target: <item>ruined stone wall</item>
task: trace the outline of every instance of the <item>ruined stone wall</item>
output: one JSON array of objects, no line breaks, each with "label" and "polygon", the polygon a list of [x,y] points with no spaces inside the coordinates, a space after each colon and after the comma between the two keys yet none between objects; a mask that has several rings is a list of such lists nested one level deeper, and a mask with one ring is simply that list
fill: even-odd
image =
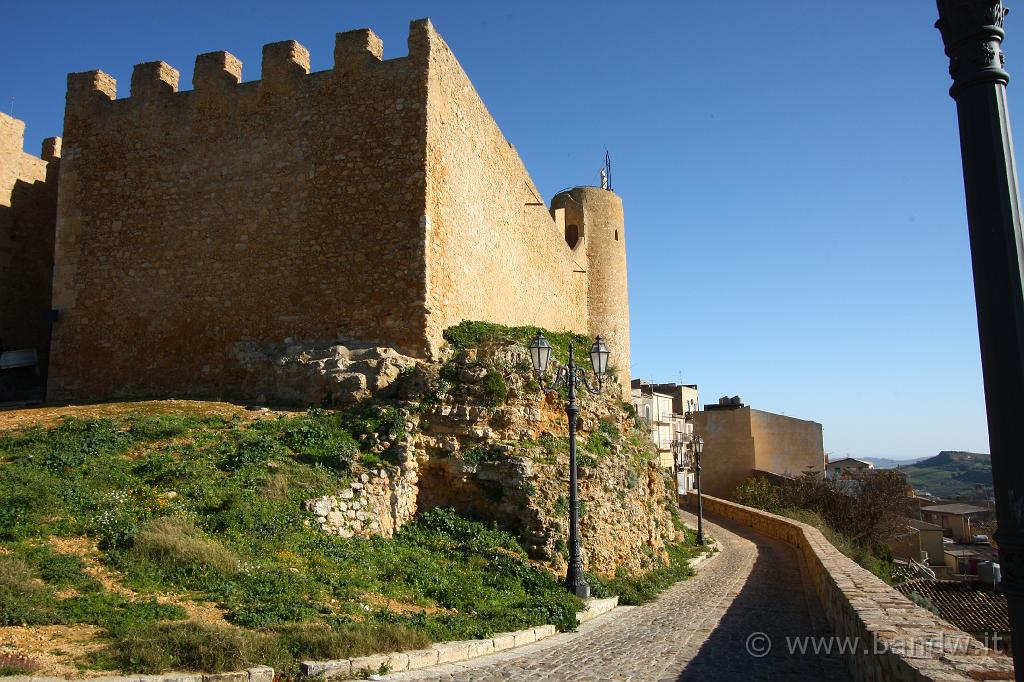
[{"label": "ruined stone wall", "polygon": [[587,333],[587,280],[585,255],[573,253],[511,143],[506,140],[449,47],[435,32],[430,41],[430,76],[427,121],[427,163],[430,170],[427,181],[428,231],[428,292],[429,324],[434,336],[467,318],[509,325],[537,325],[554,330]]},{"label": "ruined stone wall", "polygon": [[136,66],[128,99],[115,99],[115,80],[101,72],[70,74],[65,121],[65,149],[57,235],[54,307],[59,310],[49,388],[50,399],[172,394],[233,395],[263,392],[265,376],[245,369],[238,355],[251,356],[254,344],[278,345],[287,340],[385,340],[412,354],[426,353],[424,252],[425,118],[428,23],[414,22],[409,39],[409,56],[382,61],[382,42],[368,30],[338,34],[333,70],[309,74],[309,53],[292,40],[263,47],[262,80],[241,83],[241,63],[227,52],[208,53],[197,57],[192,92],[177,92],[178,71],[160,61]]},{"label": "ruined stone wall", "polygon": [[58,174],[61,138],[49,138],[43,142],[42,158],[23,152],[25,123],[0,112],[0,293],[0,343],[6,348],[34,348],[39,353],[41,367],[45,368],[49,341],[49,322],[47,316],[50,306]]}]

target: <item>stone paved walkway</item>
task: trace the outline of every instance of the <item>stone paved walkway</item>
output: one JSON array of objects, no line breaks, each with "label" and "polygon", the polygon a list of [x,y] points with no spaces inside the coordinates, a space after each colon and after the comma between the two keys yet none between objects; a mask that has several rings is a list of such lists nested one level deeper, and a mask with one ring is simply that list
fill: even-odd
[{"label": "stone paved walkway", "polygon": [[[577,633],[559,634],[530,646],[461,663],[385,676],[385,680],[476,682],[497,680],[536,681],[597,681],[602,680],[652,682],[674,680],[848,680],[846,668],[839,656],[788,654],[786,637],[828,636],[827,626],[813,590],[801,578],[801,558],[792,547],[725,520],[712,518],[704,527],[719,543],[722,551],[699,567],[695,576],[674,586],[653,603],[633,608],[620,608],[582,626]],[[747,640],[753,633],[764,633],[772,642],[771,652],[761,658],[747,654]],[[692,526],[696,520],[688,516],[687,523]]]}]

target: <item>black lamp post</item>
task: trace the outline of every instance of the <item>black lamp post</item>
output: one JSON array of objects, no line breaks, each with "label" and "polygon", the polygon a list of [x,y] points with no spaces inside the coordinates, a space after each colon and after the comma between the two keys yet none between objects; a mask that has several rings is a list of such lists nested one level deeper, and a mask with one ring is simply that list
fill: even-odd
[{"label": "black lamp post", "polygon": [[695,480],[697,491],[697,517],[698,521],[697,542],[700,545],[705,545],[705,540],[703,530],[702,501],[701,490],[701,464],[700,460],[704,442],[702,437],[698,435],[691,440],[692,444],[695,461]]},{"label": "black lamp post", "polygon": [[562,384],[568,387],[568,399],[565,409],[568,420],[569,440],[569,485],[570,527],[569,532],[570,558],[565,583],[567,588],[581,598],[590,597],[590,587],[585,578],[583,570],[579,538],[578,497],[576,447],[576,427],[579,410],[576,400],[576,388],[582,386],[592,394],[599,394],[603,387],[603,378],[607,370],[610,352],[599,335],[590,350],[590,357],[597,383],[597,388],[591,387],[587,379],[586,370],[575,365],[573,345],[568,346],[568,364],[558,368],[554,382],[546,386],[544,379],[552,353],[552,347],[539,330],[528,348],[533,368],[538,376],[542,390],[554,393]]},{"label": "black lamp post", "polygon": [[1007,10],[999,0],[937,0],[939,20],[935,26],[941,31],[953,83],[950,93],[955,101],[958,117],[978,324],[998,528],[994,538],[998,543],[1003,579],[1000,587],[1007,599],[1017,680],[1024,680],[1024,516],[1020,513],[1024,506],[1024,392],[1024,237],[1006,91],[1009,80],[1001,47]]}]

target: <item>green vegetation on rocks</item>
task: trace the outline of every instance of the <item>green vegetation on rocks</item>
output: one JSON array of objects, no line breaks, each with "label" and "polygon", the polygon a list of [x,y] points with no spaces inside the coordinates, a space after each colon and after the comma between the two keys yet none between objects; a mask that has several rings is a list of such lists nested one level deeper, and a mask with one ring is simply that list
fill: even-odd
[{"label": "green vegetation on rocks", "polygon": [[[347,539],[323,533],[302,506],[303,500],[345,489],[364,457],[401,435],[406,427],[399,408],[366,405],[350,411],[309,413],[249,422],[177,414],[107,419],[67,419],[53,428],[36,427],[0,435],[0,625],[86,623],[100,626],[109,645],[76,662],[84,667],[151,673],[172,668],[218,671],[264,662],[288,674],[301,658],[333,658],[420,647],[431,641],[466,639],[548,623],[570,630],[581,604],[551,574],[532,565],[513,536],[439,508],[422,514],[392,539]],[[53,550],[53,540],[84,537],[100,549],[93,561],[116,573],[130,596],[108,590],[86,572],[82,557]],[[155,595],[173,595],[176,602],[212,601],[225,611],[225,623],[189,622],[181,605],[155,602]]]},{"label": "green vegetation on rocks", "polygon": [[464,321],[458,325],[450,327],[443,332],[443,336],[455,352],[493,344],[516,344],[524,347],[528,346],[538,331],[542,331],[553,348],[553,358],[564,365],[568,360],[568,347],[570,343],[574,346],[578,361],[589,363],[589,356],[584,358],[589,352],[593,339],[585,335],[568,332],[554,332],[531,326],[512,327],[491,323],[475,321]]}]

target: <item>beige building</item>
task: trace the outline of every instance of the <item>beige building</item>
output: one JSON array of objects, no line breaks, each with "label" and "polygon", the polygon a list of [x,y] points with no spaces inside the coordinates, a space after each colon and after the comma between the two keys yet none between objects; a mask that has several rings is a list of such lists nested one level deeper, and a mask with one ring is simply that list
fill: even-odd
[{"label": "beige building", "polygon": [[927,564],[934,569],[944,566],[944,554],[943,531],[940,526],[927,522],[914,519],[907,519],[905,528],[889,540],[888,544],[895,558]]},{"label": "beige building", "polygon": [[988,509],[960,503],[949,504],[921,507],[922,520],[935,524],[942,528],[946,534],[958,542],[971,542],[976,534],[971,525],[972,518],[984,517],[990,514]]},{"label": "beige building", "polygon": [[661,466],[676,472],[679,491],[683,492],[694,489],[694,472],[692,468],[692,440],[693,428],[692,417],[699,408],[699,394],[697,385],[684,385],[672,383],[654,384],[635,378],[631,383],[631,401],[639,417],[647,426],[651,440],[657,446]]},{"label": "beige building", "polygon": [[815,422],[757,410],[743,404],[737,399],[725,398],[717,405],[709,405],[694,415],[694,432],[704,438],[704,447],[701,459],[702,469],[702,491],[708,494],[728,498],[742,481],[758,471],[793,478],[811,470],[821,475],[826,467],[821,424]]},{"label": "beige building", "polygon": [[631,385],[631,401],[639,417],[646,427],[651,440],[658,450],[661,467],[672,469],[675,465],[675,457],[673,447],[685,427],[683,415],[675,411],[671,395],[657,391],[651,383],[641,380],[632,380]]},{"label": "beige building", "polygon": [[827,477],[834,480],[849,478],[854,478],[865,475],[874,469],[874,465],[869,461],[848,457],[833,461],[829,461],[826,466]]}]

